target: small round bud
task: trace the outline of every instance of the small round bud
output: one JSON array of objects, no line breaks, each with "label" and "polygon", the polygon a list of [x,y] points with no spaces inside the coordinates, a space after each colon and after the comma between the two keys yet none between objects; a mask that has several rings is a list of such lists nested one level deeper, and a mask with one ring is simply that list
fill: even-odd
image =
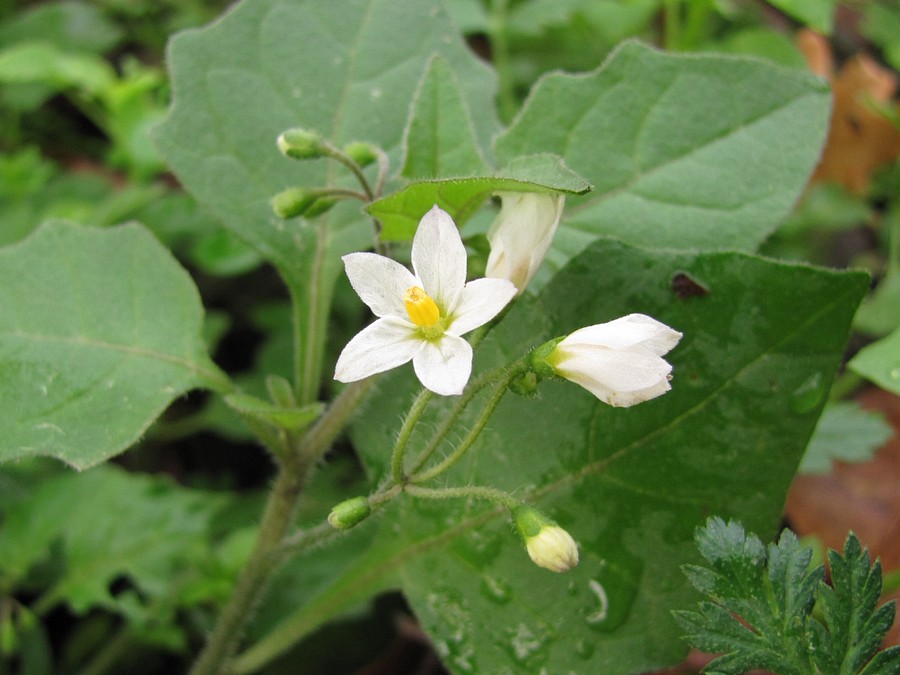
[{"label": "small round bud", "polygon": [[538,375],[532,371],[527,371],[511,381],[508,386],[509,390],[521,396],[530,397],[536,394],[539,381]]},{"label": "small round bud", "polygon": [[324,156],[324,141],[318,133],[302,128],[292,128],[281,133],[277,139],[277,145],[280,152],[287,157],[300,160],[313,159]]},{"label": "small round bud", "polygon": [[564,572],[576,566],[579,561],[578,547],[573,538],[566,531],[533,507],[522,505],[512,513],[516,527],[523,539],[527,551],[533,562],[543,568],[556,572]]},{"label": "small round bud", "polygon": [[356,497],[344,501],[334,506],[327,519],[330,525],[336,529],[341,530],[348,530],[367,518],[371,513],[371,508],[366,497]]},{"label": "small round bud", "polygon": [[297,187],[293,187],[285,190],[277,194],[270,200],[270,204],[275,214],[279,217],[285,219],[293,218],[298,216],[305,215],[309,209],[317,199],[315,195],[307,190]]},{"label": "small round bud", "polygon": [[378,156],[378,148],[370,143],[356,141],[348,144],[343,148],[343,153],[346,155],[360,167],[365,167],[375,162]]}]

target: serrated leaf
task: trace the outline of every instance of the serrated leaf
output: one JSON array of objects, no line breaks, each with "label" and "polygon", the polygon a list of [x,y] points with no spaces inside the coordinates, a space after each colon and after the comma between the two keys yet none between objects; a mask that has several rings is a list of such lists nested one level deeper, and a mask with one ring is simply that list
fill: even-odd
[{"label": "serrated leaf", "polygon": [[900,395],[900,328],[896,328],[891,334],[864,348],[853,357],[848,365],[856,373],[875,383],[882,388],[893,393]]},{"label": "serrated leaf", "polygon": [[822,474],[831,472],[833,461],[856,462],[869,461],[880,446],[892,436],[893,430],[880,413],[863,410],[856,402],[836,402],[827,405],[805,452],[798,471],[807,474]]},{"label": "serrated leaf", "polygon": [[[780,519],[783,498],[827,394],[831,377],[841,357],[854,308],[867,289],[866,275],[783,264],[735,253],[703,254],[641,251],[612,241],[598,241],[571,263],[534,299],[522,296],[482,344],[475,361],[475,373],[516,358],[535,345],[584,325],[637,311],[648,313],[685,334],[669,358],[674,365],[673,390],[659,399],[628,409],[607,408],[578,386],[565,382],[543,382],[538,401],[508,395],[465,460],[440,479],[441,485],[490,485],[532,500],[579,541],[582,562],[567,574],[555,575],[532,565],[502,511],[476,501],[435,503],[400,497],[377,516],[378,534],[364,562],[318,598],[315,613],[300,608],[271,642],[266,638],[235,662],[243,669],[258,668],[267,649],[288,644],[326,618],[324,607],[339,611],[345,598],[396,579],[451,672],[637,672],[680,661],[686,651],[669,610],[687,606],[694,596],[677,565],[696,561],[692,531],[710,512],[741,517],[755,529],[773,533]],[[418,390],[412,374],[404,369],[385,379],[358,418],[353,437],[375,485],[387,474],[397,421]],[[680,299],[671,282],[678,273],[688,274],[709,289],[706,295]],[[408,452],[413,458],[437,420],[440,402],[422,419]],[[481,404],[477,399],[460,424],[468,429]]]},{"label": "serrated leaf", "polygon": [[413,99],[403,140],[404,158],[401,174],[410,179],[446,176],[464,176],[482,174],[487,167],[475,137],[475,132],[459,81],[446,59],[436,55],[431,60]]},{"label": "serrated leaf", "polygon": [[516,158],[491,176],[452,178],[415,182],[396,192],[371,204],[367,210],[382,223],[381,239],[402,241],[411,239],[423,214],[435,204],[449,213],[459,227],[477,211],[490,196],[498,192],[560,192],[568,194],[583,194],[591,189],[590,184],[570,169],[557,156],[544,154]]},{"label": "serrated leaf", "polygon": [[[806,654],[806,620],[814,604],[814,593],[825,572],[822,566],[810,570],[811,550],[801,546],[795,535],[786,529],[777,543],[764,548],[755,534],[747,534],[738,523],[712,518],[696,534],[698,550],[709,564],[713,582],[693,585],[714,599],[715,604],[701,603],[699,612],[678,612],[675,617],[689,633],[684,638],[701,650],[726,653],[708,664],[703,672],[742,673],[754,669],[765,669],[780,673],[802,675],[808,671],[808,658]],[[698,574],[694,566],[685,570],[693,583]]]},{"label": "serrated leaf", "polygon": [[209,359],[201,334],[203,309],[191,278],[148,232],[136,224],[101,230],[51,222],[20,243],[0,250],[0,418],[4,432],[0,447],[0,459],[6,461],[24,456],[49,455],[78,468],[87,468],[130,447],[172,400],[196,386],[227,390],[231,383]]},{"label": "serrated leaf", "polygon": [[850,675],[860,672],[875,653],[893,621],[894,615],[893,604],[888,604],[875,611],[882,589],[881,566],[878,560],[871,566],[868,551],[863,548],[854,534],[850,532],[845,543],[843,556],[829,549],[828,558],[832,586],[823,586],[819,595],[825,630],[815,632],[814,654],[816,664],[822,672],[831,672]]},{"label": "serrated leaf", "polygon": [[812,75],[746,58],[705,55],[672,55],[632,42],[619,47],[600,69],[583,75],[550,74],[537,82],[519,115],[495,143],[498,162],[519,155],[548,151],[562,156],[568,166],[595,185],[589,196],[570,202],[555,246],[565,260],[598,236],[609,235],[630,243],[680,249],[755,249],[788,212],[800,194],[816,162],[827,130],[829,98],[826,86]]},{"label": "serrated leaf", "polygon": [[893,646],[876,654],[872,660],[861,673],[860,675],[893,675],[900,670],[900,646]]}]

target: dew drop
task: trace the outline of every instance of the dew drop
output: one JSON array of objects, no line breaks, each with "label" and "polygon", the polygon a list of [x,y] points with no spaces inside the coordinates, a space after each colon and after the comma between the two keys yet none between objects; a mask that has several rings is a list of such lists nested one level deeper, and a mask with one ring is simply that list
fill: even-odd
[{"label": "dew drop", "polygon": [[482,578],[480,589],[483,596],[489,600],[498,604],[504,604],[510,600],[511,595],[509,586],[504,582],[491,576],[487,575]]},{"label": "dew drop", "polygon": [[524,623],[520,623],[516,628],[509,630],[510,638],[509,646],[512,654],[520,663],[525,663],[542,654],[546,655],[543,649],[547,641],[548,637],[545,632],[534,630]]},{"label": "dew drop", "polygon": [[900,368],[893,368],[890,373],[890,377],[895,380],[900,380]]},{"label": "dew drop", "polygon": [[593,642],[585,639],[579,639],[574,646],[575,653],[580,657],[584,659],[588,659],[593,655],[595,648]]},{"label": "dew drop", "polygon": [[594,579],[589,579],[588,584],[590,589],[596,597],[598,607],[584,618],[590,624],[597,624],[605,621],[609,615],[609,600],[604,586],[598,581]]},{"label": "dew drop", "polygon": [[790,405],[791,409],[794,413],[804,415],[810,413],[819,405],[826,393],[826,389],[823,375],[820,373],[814,373],[809,377],[791,394]]}]

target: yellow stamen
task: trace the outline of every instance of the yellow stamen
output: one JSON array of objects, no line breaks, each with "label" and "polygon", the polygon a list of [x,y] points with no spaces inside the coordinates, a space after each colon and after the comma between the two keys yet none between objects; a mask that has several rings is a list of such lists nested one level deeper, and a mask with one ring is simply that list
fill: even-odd
[{"label": "yellow stamen", "polygon": [[416,325],[422,328],[429,328],[434,326],[440,321],[440,311],[434,300],[420,287],[414,286],[407,289],[404,294],[404,302],[411,321]]}]

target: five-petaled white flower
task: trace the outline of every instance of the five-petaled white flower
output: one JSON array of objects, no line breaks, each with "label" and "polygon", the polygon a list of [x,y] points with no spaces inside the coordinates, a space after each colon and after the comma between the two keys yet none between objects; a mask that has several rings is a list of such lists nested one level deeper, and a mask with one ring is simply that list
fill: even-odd
[{"label": "five-petaled white flower", "polygon": [[440,395],[456,395],[462,393],[471,373],[473,352],[468,342],[460,336],[489,321],[501,311],[515,295],[516,289],[511,282],[501,279],[479,279],[466,283],[466,251],[456,226],[449,214],[434,206],[420,221],[412,246],[413,273],[392,259],[372,253],[353,253],[343,257],[348,278],[355,291],[379,318],[352,339],[338,357],[334,378],[342,382],[352,382],[412,361],[416,375],[426,388]]},{"label": "five-petaled white flower", "polygon": [[564,338],[546,359],[556,374],[578,384],[587,389],[602,401],[612,406],[627,407],[659,396],[672,388],[669,383],[672,366],[661,357],[674,347],[683,335],[647,315],[631,314],[610,322],[579,329]]},{"label": "five-petaled white flower", "polygon": [[501,209],[487,233],[490,249],[485,275],[491,278],[505,278],[517,287],[519,295],[523,292],[541,264],[552,241],[563,211],[565,196],[561,194],[538,193],[502,192],[497,194],[501,199]]}]

